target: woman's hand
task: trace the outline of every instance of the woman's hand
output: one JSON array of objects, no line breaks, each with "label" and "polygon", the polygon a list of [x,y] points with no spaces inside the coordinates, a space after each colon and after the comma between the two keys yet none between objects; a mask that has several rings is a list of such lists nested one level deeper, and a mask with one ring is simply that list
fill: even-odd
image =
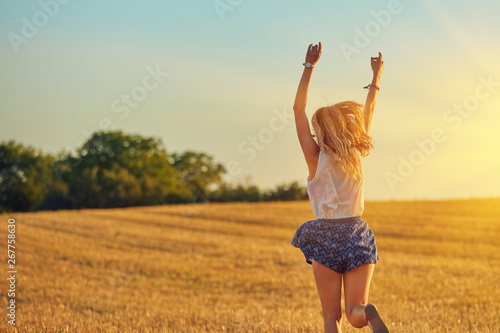
[{"label": "woman's hand", "polygon": [[384,70],[384,63],[382,59],[382,55],[379,51],[379,57],[371,57],[371,67],[373,71],[373,78],[371,84],[368,86],[369,90],[366,100],[365,104],[364,115],[365,129],[367,134],[371,133],[370,132],[373,114],[377,98],[380,82],[381,74]]},{"label": "woman's hand", "polygon": [[[304,68],[297,92],[293,108],[294,112],[296,127],[298,138],[308,166],[309,172],[309,179],[312,179],[312,177],[317,168],[318,159],[320,148],[312,136],[307,116],[305,111],[307,100],[309,85],[312,74],[312,67],[304,67]],[[314,66],[318,61],[321,55],[322,50],[321,43],[315,45],[310,44],[308,48],[305,60],[306,63],[310,63]]]},{"label": "woman's hand", "polygon": [[318,61],[321,55],[322,51],[322,46],[320,41],[319,44],[310,44],[307,51],[305,62],[309,62],[310,63],[314,66]]},{"label": "woman's hand", "polygon": [[385,69],[383,60],[382,59],[382,55],[379,51],[379,56],[377,57],[371,57],[371,67],[373,71],[374,74],[376,74],[380,75],[384,70]]}]

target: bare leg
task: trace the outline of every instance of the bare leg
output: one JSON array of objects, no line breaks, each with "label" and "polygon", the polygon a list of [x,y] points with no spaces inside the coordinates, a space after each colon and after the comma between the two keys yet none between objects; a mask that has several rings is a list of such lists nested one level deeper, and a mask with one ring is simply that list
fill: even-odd
[{"label": "bare leg", "polygon": [[373,333],[387,333],[389,332],[379,315],[376,308],[373,304],[368,303],[369,288],[375,264],[367,264],[350,271],[344,273],[344,283],[346,314],[348,320],[354,327],[361,328],[368,325]]},{"label": "bare leg", "polygon": [[318,293],[321,301],[323,313],[325,333],[341,333],[341,321],[342,317],[341,298],[342,275],[313,260],[313,272],[315,277]]},{"label": "bare leg", "polygon": [[365,313],[365,307],[368,302],[369,288],[374,269],[375,264],[366,264],[368,265],[363,265],[355,269],[344,273],[344,281],[345,303],[346,316],[348,320],[354,327],[361,328],[367,325]]}]

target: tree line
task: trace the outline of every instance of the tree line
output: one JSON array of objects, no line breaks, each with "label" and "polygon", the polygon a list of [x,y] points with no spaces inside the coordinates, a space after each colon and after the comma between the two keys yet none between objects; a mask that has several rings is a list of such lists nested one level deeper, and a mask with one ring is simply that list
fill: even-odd
[{"label": "tree line", "polygon": [[227,172],[223,165],[215,161],[214,157],[202,152],[189,151],[168,154],[161,139],[152,137],[146,138],[139,135],[125,134],[121,131],[96,132],[74,153],[62,151],[53,156],[16,142],[12,140],[0,143],[0,212],[10,212],[66,209],[105,208],[205,202],[264,201],[307,200],[306,189],[295,182],[279,185],[275,189],[263,190],[252,184],[231,184],[224,180],[224,176]]}]

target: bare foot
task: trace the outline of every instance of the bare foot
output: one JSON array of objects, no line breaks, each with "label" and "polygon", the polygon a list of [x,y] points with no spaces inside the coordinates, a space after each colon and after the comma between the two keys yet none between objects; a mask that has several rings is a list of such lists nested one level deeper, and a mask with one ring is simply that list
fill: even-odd
[{"label": "bare foot", "polygon": [[389,331],[384,323],[380,317],[376,308],[373,304],[369,303],[368,303],[365,308],[365,312],[368,323],[368,325],[373,333],[389,333]]}]

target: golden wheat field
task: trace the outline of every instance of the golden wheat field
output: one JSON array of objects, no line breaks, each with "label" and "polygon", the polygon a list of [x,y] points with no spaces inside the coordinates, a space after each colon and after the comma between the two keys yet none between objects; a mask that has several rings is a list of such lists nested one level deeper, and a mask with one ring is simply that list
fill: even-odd
[{"label": "golden wheat field", "polygon": [[[308,201],[287,202],[198,204],[47,212],[3,214],[0,235],[4,276],[7,270],[7,218],[16,218],[16,286],[16,329],[7,323],[8,282],[4,277],[0,286],[2,312],[0,328],[5,332],[323,332],[321,308],[312,271],[300,250],[290,245],[296,227],[314,217]],[[380,260],[375,269],[369,300],[376,305],[392,332],[500,332],[500,198],[444,201],[366,202],[363,217],[375,234]],[[342,332],[370,332],[369,328],[358,329],[351,327],[344,316]]]}]

